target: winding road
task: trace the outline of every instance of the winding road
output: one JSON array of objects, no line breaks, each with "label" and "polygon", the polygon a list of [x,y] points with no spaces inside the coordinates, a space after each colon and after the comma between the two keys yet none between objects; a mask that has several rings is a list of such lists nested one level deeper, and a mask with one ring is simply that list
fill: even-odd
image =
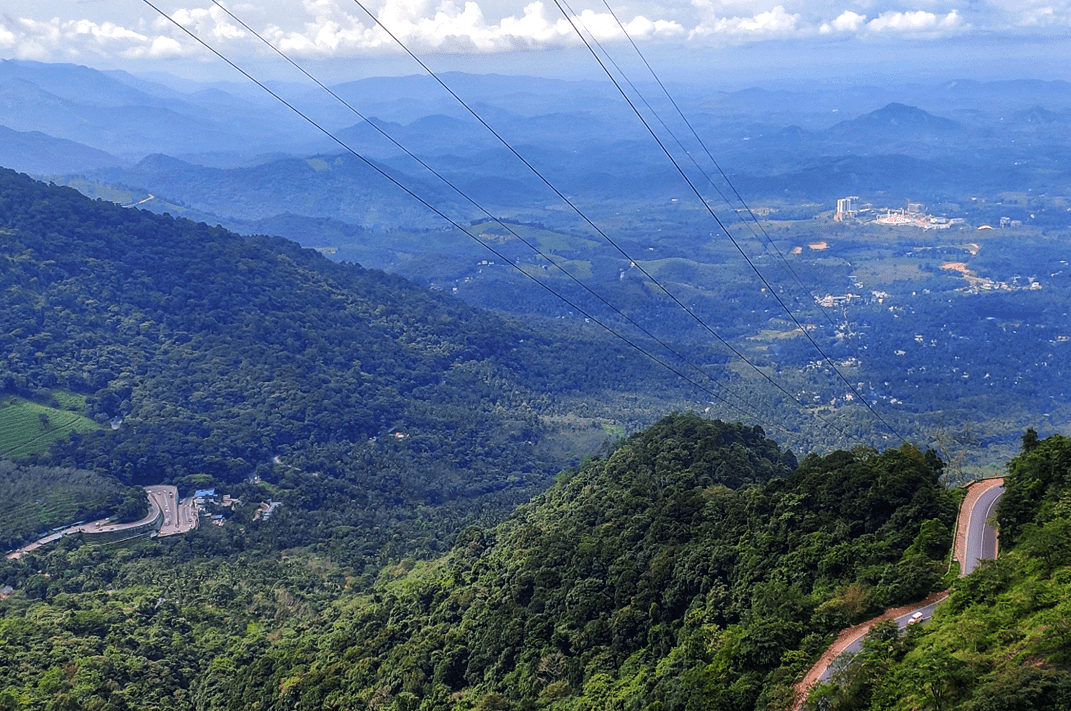
[{"label": "winding road", "polygon": [[[960,577],[964,576],[976,569],[982,560],[996,559],[998,551],[997,532],[990,522],[996,503],[1004,491],[1002,477],[974,482],[967,489],[967,494],[960,509],[954,543],[953,558],[960,563]],[[911,624],[926,622],[931,617],[936,607],[948,597],[948,590],[931,595],[919,603],[889,610],[877,617],[843,631],[796,687],[796,697],[790,711],[801,711],[812,686],[819,681],[827,681],[835,670],[837,660],[844,654],[859,651],[866,635],[878,621],[896,620],[900,630]]]},{"label": "winding road", "polygon": [[177,499],[177,488],[173,486],[149,486],[145,488],[151,502],[163,512],[163,519],[157,536],[162,537],[181,534],[193,529],[197,526],[198,516],[192,497],[181,500]]},{"label": "winding road", "polygon": [[957,557],[961,564],[961,575],[966,575],[974,571],[982,560],[996,559],[998,551],[997,532],[989,523],[995,510],[995,506],[1004,491],[1003,480],[991,480],[997,482],[981,490],[973,506],[968,521],[968,531],[965,549],[962,557]]},{"label": "winding road", "polygon": [[50,534],[6,555],[6,559],[16,559],[42,546],[56,541],[65,536],[80,533],[93,534],[116,533],[145,526],[160,517],[161,523],[156,535],[162,537],[185,533],[197,527],[199,520],[199,516],[191,496],[179,501],[176,486],[157,485],[144,487],[149,505],[149,513],[142,520],[130,523],[113,523],[109,518],[69,527]]}]

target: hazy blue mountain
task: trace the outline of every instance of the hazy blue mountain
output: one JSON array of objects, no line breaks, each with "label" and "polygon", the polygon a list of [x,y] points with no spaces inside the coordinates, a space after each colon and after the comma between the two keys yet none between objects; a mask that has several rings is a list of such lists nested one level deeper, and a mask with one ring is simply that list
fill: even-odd
[{"label": "hazy blue mountain", "polygon": [[1071,83],[1062,80],[1048,81],[1028,79],[986,82],[966,80],[953,81],[928,88],[930,94],[939,97],[945,101],[976,105],[984,104],[994,110],[1001,112],[1030,105],[1042,101],[1054,105],[1066,106],[1071,105]]},{"label": "hazy blue mountain", "polygon": [[353,149],[365,155],[380,157],[401,155],[403,151],[382,134],[385,134],[417,156],[452,154],[469,154],[476,150],[492,147],[499,144],[490,133],[473,119],[468,120],[440,114],[435,114],[418,119],[406,125],[372,118],[336,132],[337,137]]},{"label": "hazy blue mountain", "polygon": [[72,99],[54,94],[37,84],[22,78],[0,79],[0,123],[16,130],[27,131],[37,130],[55,137],[75,141],[125,157],[138,158],[146,152],[166,146],[169,151],[177,153],[196,150],[207,144],[204,134],[212,134],[212,142],[222,146],[221,139],[234,140],[235,136],[226,136],[214,125],[178,112],[149,97],[142,103],[123,105],[98,103],[95,92],[86,92],[86,100]]},{"label": "hazy blue mountain", "polygon": [[1014,115],[1014,119],[1018,122],[1036,125],[1067,123],[1071,117],[1066,113],[1060,113],[1051,111],[1041,106],[1035,105],[1029,109],[1018,112]]},{"label": "hazy blue mountain", "polygon": [[[107,106],[115,107],[136,105],[164,107],[169,103],[166,98],[150,94],[103,72],[73,64],[49,64],[29,61],[9,60],[0,60],[0,78],[4,81],[21,81],[53,96],[82,105]],[[133,78],[130,74],[121,73],[126,77]]]},{"label": "hazy blue mountain", "polygon": [[[131,169],[100,170],[94,175],[106,182],[151,186],[150,191],[166,197],[168,201],[197,211],[222,217],[255,220],[290,213],[318,218],[334,218],[356,225],[402,224],[413,227],[442,226],[430,211],[362,161],[350,155],[316,157],[308,159],[282,158],[250,167],[223,169],[200,166],[161,154],[155,154],[144,159]],[[384,165],[381,170],[407,185],[412,191],[445,212],[456,212],[457,199],[440,186],[399,174]]]},{"label": "hazy blue mountain", "polygon": [[[550,107],[584,107],[592,111],[608,105],[616,106],[620,101],[613,87],[605,82],[581,81],[488,74],[477,75],[460,72],[446,72],[439,75],[444,83],[471,106],[482,103],[508,108],[510,112],[526,116],[545,115]],[[434,78],[422,74],[402,77],[371,78],[334,85],[332,89],[367,115],[374,115],[406,123],[429,114],[442,113],[460,116],[467,113]],[[417,114],[405,115],[411,106],[419,110]]]},{"label": "hazy blue mountain", "polygon": [[38,131],[23,132],[0,126],[0,164],[23,172],[39,174],[63,173],[123,165],[123,161],[109,154],[73,141],[54,138]]},{"label": "hazy blue mountain", "polygon": [[[756,199],[804,195],[827,201],[841,191],[901,190],[926,201],[938,193],[1018,190],[1063,179],[1071,113],[1071,85],[1064,82],[956,82],[884,86],[825,82],[728,90],[711,85],[670,84],[676,101],[691,125],[685,125],[658,87],[638,83],[645,99],[636,104],[690,175],[716,174],[706,151]],[[336,161],[344,147],[290,113],[255,86],[232,83],[197,84],[171,77],[95,71],[82,67],[10,61],[0,63],[0,125],[72,141],[134,163],[155,153],[181,159],[170,164],[159,157],[127,169],[82,150],[70,150],[61,162],[27,162],[24,148],[6,160],[25,170],[89,174],[90,180],[124,185],[165,199],[152,209],[185,209],[190,217],[245,225],[285,215],[288,226],[301,219],[335,221],[352,226],[440,228],[444,222],[350,155]],[[559,199],[430,76],[413,75],[338,83],[332,89],[360,112],[359,116],[312,84],[271,84],[343,141],[449,214],[465,218],[482,216],[374,129],[379,127],[478,201],[503,214],[541,221]],[[643,126],[609,83],[448,72],[440,78],[561,191],[590,208],[612,214],[665,202],[691,192]]]},{"label": "hazy blue mountain", "polygon": [[949,134],[960,130],[960,125],[953,121],[933,115],[917,107],[894,102],[875,111],[852,120],[841,122],[830,130],[835,133],[859,136],[870,134],[898,136],[928,134]]},{"label": "hazy blue mountain", "polygon": [[139,80],[125,73],[108,74],[81,66],[8,60],[0,62],[0,124],[22,131],[36,130],[55,137],[76,141],[124,158],[137,159],[158,151],[176,155],[216,152],[248,156],[287,146],[302,148],[311,145],[317,134],[306,123],[274,105],[267,109],[216,89],[200,88],[187,96],[155,82]]}]

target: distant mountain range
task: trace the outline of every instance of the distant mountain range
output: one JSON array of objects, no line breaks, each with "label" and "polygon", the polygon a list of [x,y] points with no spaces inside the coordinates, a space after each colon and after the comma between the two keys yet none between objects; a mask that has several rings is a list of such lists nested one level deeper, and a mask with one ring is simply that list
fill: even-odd
[{"label": "distant mountain range", "polygon": [[[16,169],[76,185],[107,198],[115,185],[158,198],[144,207],[220,222],[233,227],[286,215],[286,222],[332,220],[359,228],[442,228],[442,220],[338,144],[251,86],[236,84],[197,85],[163,76],[141,77],[80,67],[9,60],[0,62],[0,127],[6,127],[0,163]],[[1041,189],[1068,178],[1069,165],[1061,157],[1071,149],[1071,86],[1065,82],[959,82],[891,87],[830,85],[728,92],[701,86],[671,85],[676,100],[704,144],[700,145],[656,90],[640,85],[660,119],[639,103],[653,130],[704,190],[714,170],[706,156],[708,150],[749,199],[802,199],[827,203],[847,192],[888,191],[930,201],[950,195]],[[382,131],[430,165],[463,192],[497,214],[573,222],[556,214],[560,200],[477,120],[425,75],[343,82],[332,89],[362,114],[357,115],[317,88],[283,83],[276,88],[352,149],[448,215],[465,221],[484,215],[382,136]],[[561,191],[579,204],[610,215],[632,205],[662,205],[691,192],[633,113],[606,83],[451,73],[440,77],[502,137]]]},{"label": "distant mountain range", "polygon": [[0,165],[19,166],[23,171],[39,175],[78,172],[122,165],[126,162],[107,153],[74,141],[53,137],[39,131],[17,131],[0,125]]},{"label": "distant mountain range", "polygon": [[[8,170],[0,170],[0,252],[8,262],[0,277],[6,300],[0,314],[0,342],[7,356],[0,370],[0,394],[40,399],[53,387],[88,395],[86,414],[99,422],[122,421],[122,426],[71,438],[61,458],[112,473],[130,484],[207,473],[236,484],[284,453],[288,465],[359,483],[334,503],[352,508],[359,499],[389,508],[409,500],[436,505],[475,498],[502,508],[525,498],[577,453],[547,417],[556,399],[596,391],[595,382],[609,382],[627,372],[646,385],[628,388],[632,396],[670,376],[651,372],[647,360],[616,342],[518,326],[395,276],[334,262],[279,238],[239,236],[222,229],[91,200],[70,189],[42,184]],[[595,447],[605,435],[594,428]]]},{"label": "distant mountain range", "polygon": [[829,132],[839,135],[853,135],[866,140],[871,140],[884,134],[888,134],[902,138],[912,135],[948,135],[962,130],[961,126],[955,121],[935,116],[919,108],[894,102],[880,109],[852,120],[841,122],[831,128]]}]

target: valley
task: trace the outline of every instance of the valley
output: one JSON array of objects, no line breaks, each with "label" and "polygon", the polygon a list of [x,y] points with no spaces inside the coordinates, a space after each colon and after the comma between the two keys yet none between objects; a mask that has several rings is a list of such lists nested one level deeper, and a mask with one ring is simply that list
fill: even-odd
[{"label": "valley", "polygon": [[[598,417],[629,432],[653,421],[668,408],[753,420],[782,431],[786,445],[809,450],[906,439],[946,448],[962,477],[983,476],[1015,453],[1017,433],[1032,425],[1054,433],[1071,425],[1071,412],[1060,386],[1067,367],[1065,313],[1071,252],[1065,125],[1071,94],[1064,82],[810,85],[791,90],[681,87],[678,97],[697,134],[673,149],[717,156],[717,170],[694,156],[683,171],[704,186],[721,224],[715,222],[604,85],[541,79],[538,102],[523,79],[453,74],[443,79],[493,113],[495,130],[574,203],[572,210],[428,77],[357,81],[332,89],[371,118],[360,120],[325,93],[301,93],[303,105],[322,114],[356,155],[329,151],[305,131],[289,133],[289,146],[268,128],[269,113],[250,121],[247,141],[210,145],[172,156],[111,144],[114,134],[97,133],[93,148],[124,156],[108,168],[87,162],[74,173],[48,175],[91,196],[224,226],[240,232],[282,235],[340,262],[382,269],[541,330],[580,333],[608,328],[666,362],[683,363],[697,378],[652,401],[626,394],[620,405],[559,402],[553,416]],[[130,106],[167,104],[186,121],[214,122],[219,107],[198,112],[196,93],[175,101],[173,89],[116,75],[94,77],[121,96],[115,116]],[[55,71],[43,65],[7,63],[4,72],[77,104]],[[252,111],[245,94],[230,87],[234,112]],[[465,230],[451,228],[413,198],[431,203]],[[94,118],[87,123],[63,140],[91,137]],[[402,180],[414,195],[399,192],[384,176]],[[382,130],[413,154],[409,156],[377,131]]]},{"label": "valley", "polygon": [[[1068,508],[1071,350],[1071,201],[1067,135],[1071,95],[1067,82],[820,83],[731,90],[703,83],[675,88],[699,135],[672,148],[677,156],[717,155],[681,165],[703,196],[698,200],[604,83],[451,73],[446,76],[501,132],[501,143],[422,76],[339,83],[339,94],[373,112],[360,120],[324,96],[288,82],[273,83],[346,141],[350,154],[247,88],[3,59],[0,70],[0,294],[0,538],[11,551],[58,527],[56,540],[0,562],[0,707],[190,710],[324,708],[412,711],[787,709],[799,682],[840,630],[952,587],[927,625],[878,625],[854,658],[812,691],[806,708],[996,711],[1005,688],[1071,701],[1067,658]],[[948,563],[965,483],[1005,471],[1007,494],[996,508],[1002,557],[959,579]],[[197,499],[217,524],[198,526]]]}]

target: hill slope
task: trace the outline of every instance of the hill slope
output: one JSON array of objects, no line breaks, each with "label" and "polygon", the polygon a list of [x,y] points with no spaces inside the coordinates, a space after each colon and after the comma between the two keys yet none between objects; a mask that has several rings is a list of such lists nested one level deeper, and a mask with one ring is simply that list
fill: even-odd
[{"label": "hill slope", "polygon": [[832,683],[812,692],[809,708],[842,711],[849,709],[898,710],[938,708],[948,711],[1057,711],[1071,707],[1071,518],[1071,439],[1057,434],[1039,442],[1031,431],[1023,440],[1025,450],[1008,465],[1004,495],[997,514],[1001,532],[1001,557],[956,584],[948,601],[938,609],[932,621],[901,638],[891,628],[880,632]]},{"label": "hill slope", "polygon": [[[460,535],[452,551],[434,562],[401,561],[384,571],[373,590],[352,590],[343,575],[307,553],[272,554],[250,548],[228,556],[207,554],[218,542],[214,525],[191,536],[110,555],[71,543],[35,560],[0,562],[0,583],[12,584],[18,592],[0,603],[0,638],[17,653],[0,660],[0,699],[81,707],[188,709],[726,709],[778,708],[827,634],[878,605],[923,595],[943,571],[955,503],[937,481],[941,466],[934,456],[908,447],[879,454],[867,449],[796,460],[756,429],[678,414],[627,440],[611,455],[562,474],[555,486],[495,528],[470,527]],[[109,595],[99,590],[101,576],[110,581]]]},{"label": "hill slope", "polygon": [[[400,516],[415,526],[420,541],[448,535],[457,519],[521,501],[542,488],[565,459],[547,453],[545,419],[557,397],[623,378],[657,384],[636,357],[608,343],[588,344],[526,332],[450,298],[388,275],[332,262],[283,240],[239,236],[221,229],[91,201],[72,190],[49,187],[8,171],[0,174],[0,287],[5,291],[5,308],[0,315],[0,346],[7,355],[0,371],[0,391],[46,400],[50,388],[61,387],[87,396],[87,414],[100,422],[121,422],[117,429],[77,436],[52,451],[52,462],[116,474],[126,483],[184,482],[195,476],[235,486],[255,476],[278,487],[274,493],[314,518],[293,518],[290,542],[308,540],[324,510],[348,511],[330,525],[355,526],[384,543],[398,530],[382,526]],[[338,549],[347,557],[364,558],[363,548],[344,535]]]},{"label": "hill slope", "polygon": [[494,530],[469,528],[448,556],[395,580],[385,577],[372,596],[339,603],[317,623],[267,649],[255,661],[238,654],[220,662],[204,686],[240,706],[263,708],[357,708],[394,703],[400,708],[589,708],[758,709],[784,698],[809,655],[822,648],[824,635],[871,609],[925,595],[941,573],[956,505],[938,483],[939,461],[908,447],[879,454],[868,450],[805,458],[797,470],[794,459],[755,429],[675,415],[624,442],[611,456],[560,476],[557,485]]}]

